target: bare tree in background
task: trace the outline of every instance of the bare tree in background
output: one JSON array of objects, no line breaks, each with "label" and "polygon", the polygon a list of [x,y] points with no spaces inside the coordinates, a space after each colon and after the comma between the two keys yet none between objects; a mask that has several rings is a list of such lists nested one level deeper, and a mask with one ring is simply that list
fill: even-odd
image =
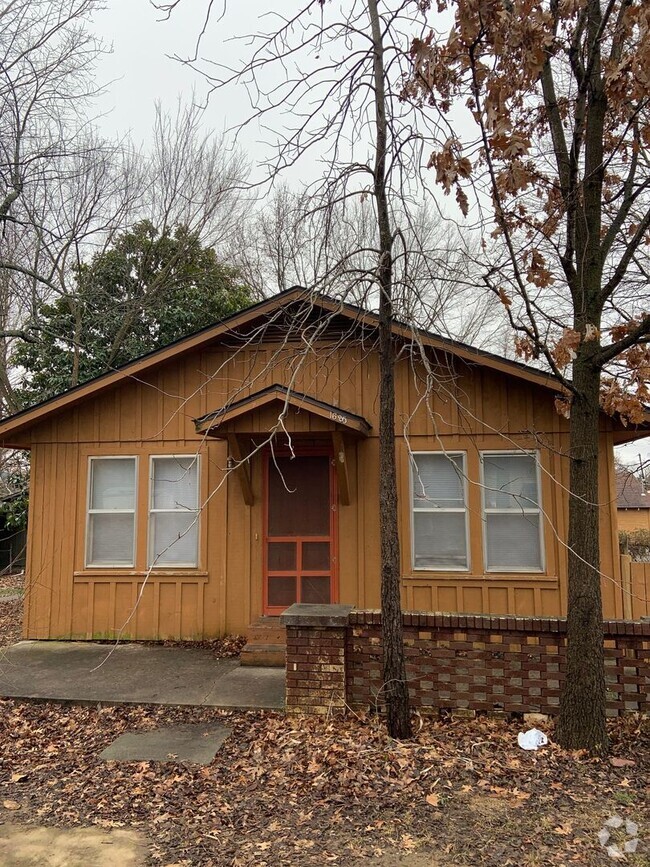
[{"label": "bare tree in background", "polygon": [[[370,270],[377,245],[377,228],[374,214],[366,204],[354,198],[325,208],[307,187],[297,191],[282,182],[260,201],[257,208],[243,220],[234,235],[228,257],[240,270],[245,281],[260,299],[298,284],[363,303],[364,297],[355,298],[359,272]],[[453,221],[441,222],[436,211],[422,203],[403,220],[408,256],[396,260],[397,282],[408,283],[409,287],[395,312],[398,318],[423,328],[484,349],[502,349],[507,323],[501,305],[488,293],[480,291],[484,254],[478,235],[471,232],[462,233]]]},{"label": "bare tree in background", "polygon": [[147,173],[148,183],[140,208],[139,219],[149,219],[162,232],[182,224],[191,233],[197,234],[202,244],[214,247],[222,258],[227,245],[243,218],[254,197],[248,189],[249,162],[240,148],[228,140],[225,135],[203,128],[203,111],[192,95],[185,102],[179,99],[175,112],[166,112],[157,104],[151,152],[140,156]]},{"label": "bare tree in background", "polygon": [[96,0],[14,0],[5,5],[0,14],[0,222],[25,222],[19,205],[32,186],[45,180],[55,186],[67,173],[64,163],[82,150],[82,134],[87,121],[85,113],[92,98],[98,92],[94,77],[94,67],[102,47],[87,29],[88,19],[101,6]]},{"label": "bare tree in background", "polygon": [[[177,233],[176,254],[168,258],[146,294],[129,306],[121,333],[126,339],[130,324],[148,316],[143,303],[154,304],[175,284],[175,266],[182,267],[193,253],[198,239],[203,246],[224,245],[242,214],[244,199],[241,191],[248,169],[238,149],[228,151],[222,138],[200,129],[201,109],[195,105],[180,107],[172,116],[157,109],[151,152],[135,149],[128,140],[112,143],[87,136],[86,147],[60,163],[65,170],[56,186],[43,177],[37,178],[19,203],[23,221],[9,224],[0,245],[16,267],[6,268],[6,292],[0,299],[7,324],[4,351],[7,358],[1,386],[7,410],[18,409],[8,368],[16,341],[25,340],[46,346],[54,340],[64,343],[72,350],[74,361],[68,386],[80,382],[80,358],[90,348],[83,345],[83,332],[90,326],[87,290],[80,295],[78,277],[85,263],[110,248],[122,232],[144,219],[165,236],[183,225],[185,231]],[[52,318],[43,314],[43,302],[63,304],[69,313],[64,333],[51,334]],[[115,358],[121,354],[120,342],[114,348]],[[107,291],[104,283],[96,288],[99,293]],[[152,235],[152,255],[158,242]]]},{"label": "bare tree in background", "polygon": [[103,8],[102,0],[11,0],[0,12],[0,270],[3,278],[0,300],[0,335],[4,340],[0,390],[6,409],[16,409],[8,366],[14,342],[39,340],[39,304],[53,297],[64,298],[76,325],[72,332],[57,336],[77,347],[81,330],[81,308],[76,299],[75,273],[86,259],[110,245],[117,234],[142,219],[152,220],[163,232],[183,223],[206,244],[223,243],[241,212],[239,190],[248,170],[239,150],[227,147],[224,138],[200,130],[202,111],[197,105],[179,106],[175,114],[167,115],[158,107],[151,151],[136,147],[128,140],[108,141],[97,134],[92,117],[93,101],[103,90],[96,80],[96,63],[104,48],[92,33],[91,16]]}]

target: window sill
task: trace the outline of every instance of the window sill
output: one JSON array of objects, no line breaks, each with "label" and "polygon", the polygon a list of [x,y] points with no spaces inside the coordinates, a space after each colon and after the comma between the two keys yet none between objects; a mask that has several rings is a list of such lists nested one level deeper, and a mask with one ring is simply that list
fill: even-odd
[{"label": "window sill", "polygon": [[104,581],[108,580],[119,581],[148,580],[158,581],[163,580],[181,580],[207,582],[209,577],[208,572],[202,570],[182,568],[177,570],[171,567],[161,568],[153,570],[139,570],[105,567],[96,567],[73,572],[73,581],[85,582],[92,579]]},{"label": "window sill", "polygon": [[509,572],[498,573],[494,572],[479,574],[468,574],[461,571],[449,571],[414,570],[413,574],[402,576],[402,581],[416,581],[421,580],[458,582],[458,581],[481,582],[521,582],[522,580],[558,584],[559,580],[558,576],[545,574],[538,572],[521,572],[517,573]]}]

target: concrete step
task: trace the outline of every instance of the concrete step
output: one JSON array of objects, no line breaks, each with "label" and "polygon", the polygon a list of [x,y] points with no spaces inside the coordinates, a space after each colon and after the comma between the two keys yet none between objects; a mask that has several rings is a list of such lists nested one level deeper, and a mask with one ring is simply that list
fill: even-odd
[{"label": "concrete step", "polygon": [[242,666],[284,667],[286,662],[286,646],[282,644],[247,643],[242,650],[240,660]]},{"label": "concrete step", "polygon": [[270,645],[275,644],[284,646],[286,643],[286,628],[280,624],[278,618],[264,617],[259,619],[250,625],[247,631],[248,645],[257,643]]}]

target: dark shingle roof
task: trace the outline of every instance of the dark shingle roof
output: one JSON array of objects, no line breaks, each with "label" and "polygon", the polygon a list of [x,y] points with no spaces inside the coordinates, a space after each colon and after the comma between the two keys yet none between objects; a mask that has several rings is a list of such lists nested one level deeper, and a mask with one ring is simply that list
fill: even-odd
[{"label": "dark shingle roof", "polygon": [[621,509],[643,509],[650,508],[650,493],[644,493],[644,486],[642,480],[626,467],[618,466],[616,470],[617,496],[617,507]]}]

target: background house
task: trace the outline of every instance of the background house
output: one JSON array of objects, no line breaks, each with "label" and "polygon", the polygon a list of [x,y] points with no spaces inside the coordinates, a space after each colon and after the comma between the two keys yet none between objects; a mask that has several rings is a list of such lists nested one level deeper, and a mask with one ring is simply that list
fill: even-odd
[{"label": "background house", "polygon": [[618,527],[620,531],[629,532],[637,530],[645,530],[650,531],[650,495],[643,480],[628,467],[621,465],[617,465],[616,470]]},{"label": "background house", "polygon": [[[296,288],[1,422],[0,444],[32,450],[25,632],[30,638],[203,638],[251,630],[261,617],[274,617],[294,601],[340,601],[367,608],[379,606],[378,409],[378,365],[375,316],[358,308]],[[403,602],[407,610],[552,616],[566,611],[567,423],[555,410],[557,381],[542,372],[456,342],[396,325],[396,426]],[[600,515],[604,610],[607,617],[623,617],[613,445],[642,435],[601,416]]]}]

